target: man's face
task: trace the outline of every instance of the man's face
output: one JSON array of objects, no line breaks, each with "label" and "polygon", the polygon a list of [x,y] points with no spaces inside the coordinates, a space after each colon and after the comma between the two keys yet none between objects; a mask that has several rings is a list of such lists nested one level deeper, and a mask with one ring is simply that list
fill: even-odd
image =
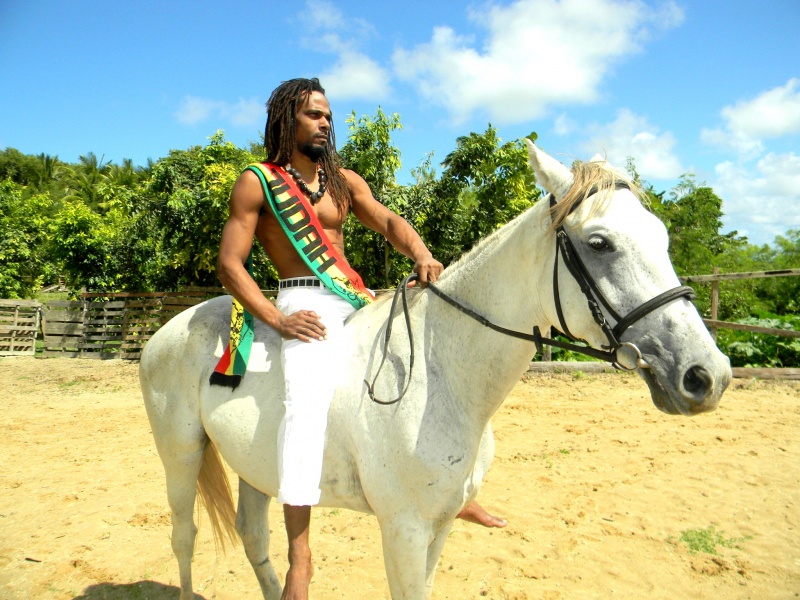
[{"label": "man's face", "polygon": [[306,101],[299,107],[296,116],[296,138],[297,148],[314,162],[318,161],[325,152],[329,142],[331,118],[330,106],[325,96],[319,92],[312,92],[306,97]]}]

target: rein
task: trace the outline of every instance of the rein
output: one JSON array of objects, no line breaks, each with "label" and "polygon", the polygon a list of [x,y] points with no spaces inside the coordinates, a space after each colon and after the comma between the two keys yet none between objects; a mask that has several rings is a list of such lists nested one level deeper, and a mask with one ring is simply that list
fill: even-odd
[{"label": "rein", "polygon": [[[696,297],[690,286],[679,286],[661,293],[640,305],[623,317],[611,306],[587,270],[562,224],[556,230],[556,248],[553,272],[553,290],[555,304],[561,330],[571,341],[582,341],[571,333],[564,318],[558,282],[559,256],[578,284],[586,300],[593,318],[608,339],[608,345],[603,345],[602,350],[543,337],[538,327],[534,327],[531,334],[506,328],[496,324],[461,303],[430,283],[425,287],[435,295],[462,313],[488,328],[501,334],[532,342],[536,345],[536,352],[540,354],[544,345],[573,351],[609,362],[617,369],[634,370],[649,367],[637,346],[633,343],[620,341],[621,337],[629,327],[658,308],[681,298],[692,300]],[[371,384],[365,380],[370,398],[380,405],[396,404],[405,394],[411,382],[414,360],[414,346],[407,299],[407,285],[412,281],[419,280],[415,272],[405,278],[394,294],[384,338],[383,356]],[[392,320],[399,297],[402,298],[404,316],[410,344],[410,360],[408,377],[399,396],[391,401],[379,400],[374,393],[374,386],[387,357],[392,325]],[[619,353],[623,349],[632,351],[636,358],[630,362],[623,360]],[[601,304],[616,322],[614,326],[609,325],[601,308]],[[616,189],[630,189],[626,183],[619,182]],[[551,208],[556,204],[555,196],[551,193],[549,201]],[[572,208],[573,212],[581,202],[577,202]],[[588,192],[590,196],[597,190]]]},{"label": "rein", "polygon": [[[372,401],[381,405],[391,405],[397,403],[405,394],[410,384],[413,371],[414,361],[414,349],[413,336],[408,308],[407,293],[408,284],[412,281],[418,280],[418,273],[410,273],[396,289],[393,298],[388,318],[384,337],[383,354],[382,358],[371,384],[365,378],[364,382],[367,387],[369,396]],[[374,390],[374,386],[387,357],[389,343],[391,336],[393,317],[399,296],[402,298],[403,308],[403,313],[409,339],[410,353],[409,368],[409,372],[407,380],[402,391],[398,397],[392,400],[387,401],[378,399],[375,395]]]}]

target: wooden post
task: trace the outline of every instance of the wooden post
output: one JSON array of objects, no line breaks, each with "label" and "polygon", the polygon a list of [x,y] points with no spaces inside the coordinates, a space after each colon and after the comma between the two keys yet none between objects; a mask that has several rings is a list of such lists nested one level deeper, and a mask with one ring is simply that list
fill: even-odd
[{"label": "wooden post", "polygon": [[[544,346],[542,354],[542,361],[550,362],[552,359],[552,351],[550,346]],[[550,328],[548,332],[548,337],[552,338],[552,328]]]},{"label": "wooden post", "polygon": [[[711,320],[718,321],[719,286],[719,281],[715,279],[712,283],[711,310]],[[713,327],[709,330],[715,343],[717,339],[717,327]],[[713,267],[713,275],[718,275],[719,271],[718,267]]]}]

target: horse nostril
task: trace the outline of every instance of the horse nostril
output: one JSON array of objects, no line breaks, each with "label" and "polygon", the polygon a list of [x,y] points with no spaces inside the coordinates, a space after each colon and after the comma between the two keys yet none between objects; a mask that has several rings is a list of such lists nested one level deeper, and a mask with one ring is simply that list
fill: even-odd
[{"label": "horse nostril", "polygon": [[702,366],[695,366],[688,369],[685,374],[683,380],[684,389],[690,394],[697,397],[703,398],[711,391],[713,384],[713,378],[709,372]]}]

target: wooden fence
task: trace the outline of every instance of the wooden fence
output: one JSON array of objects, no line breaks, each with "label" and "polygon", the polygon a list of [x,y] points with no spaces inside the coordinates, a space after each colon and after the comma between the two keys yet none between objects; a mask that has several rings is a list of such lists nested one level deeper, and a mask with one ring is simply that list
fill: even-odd
[{"label": "wooden fence", "polygon": [[726,329],[747,331],[771,335],[800,338],[800,331],[763,327],[722,321],[718,321],[719,295],[719,282],[749,279],[794,276],[800,276],[800,269],[789,269],[769,271],[719,274],[718,268],[714,267],[713,274],[682,277],[681,282],[686,283],[711,283],[712,287],[711,306],[711,319],[703,319],[715,340],[717,336],[717,329]]},{"label": "wooden fence", "polygon": [[[178,313],[208,298],[227,293],[221,288],[190,288],[177,292],[129,293],[83,293],[80,302],[54,301],[42,303],[30,300],[0,300],[0,355],[35,354],[37,334],[41,325],[45,356],[68,356],[73,357],[138,359],[144,345],[161,326]],[[758,272],[719,274],[715,267],[714,274],[682,277],[683,283],[708,283],[712,284],[711,319],[703,319],[715,338],[718,329],[731,329],[778,336],[800,338],[800,331],[771,328],[727,322],[718,320],[719,282],[770,277],[800,276],[800,269],[792,269]],[[794,378],[800,377],[800,369],[745,369],[751,376],[768,377],[766,372],[785,371],[785,375]],[[266,289],[266,296],[274,297],[278,292]],[[748,376],[743,373],[734,373],[738,376]]]},{"label": "wooden fence", "polygon": [[[723,281],[731,281],[751,279],[794,276],[800,276],[800,269],[790,269],[755,272],[745,272],[720,274],[715,266],[711,275],[686,276],[680,279],[684,283],[710,283],[712,287],[711,304],[711,318],[703,320],[716,341],[718,329],[727,329],[745,331],[754,333],[796,338],[800,338],[800,331],[772,328],[722,321],[718,320],[719,296],[719,283]],[[734,377],[756,377],[772,379],[800,379],[800,368],[766,368],[734,367]]]},{"label": "wooden fence", "polygon": [[36,350],[36,340],[39,330],[41,310],[40,312],[41,303],[33,300],[0,300],[0,355],[34,355]]},{"label": "wooden fence", "polygon": [[[160,327],[178,313],[209,298],[226,293],[223,289],[191,288],[178,292],[132,293],[84,293],[80,300],[39,302],[31,300],[0,300],[0,355],[36,354],[36,338],[40,331],[44,346],[43,355],[105,359],[109,358],[138,359],[144,345]],[[267,295],[276,293],[267,291]]]}]

